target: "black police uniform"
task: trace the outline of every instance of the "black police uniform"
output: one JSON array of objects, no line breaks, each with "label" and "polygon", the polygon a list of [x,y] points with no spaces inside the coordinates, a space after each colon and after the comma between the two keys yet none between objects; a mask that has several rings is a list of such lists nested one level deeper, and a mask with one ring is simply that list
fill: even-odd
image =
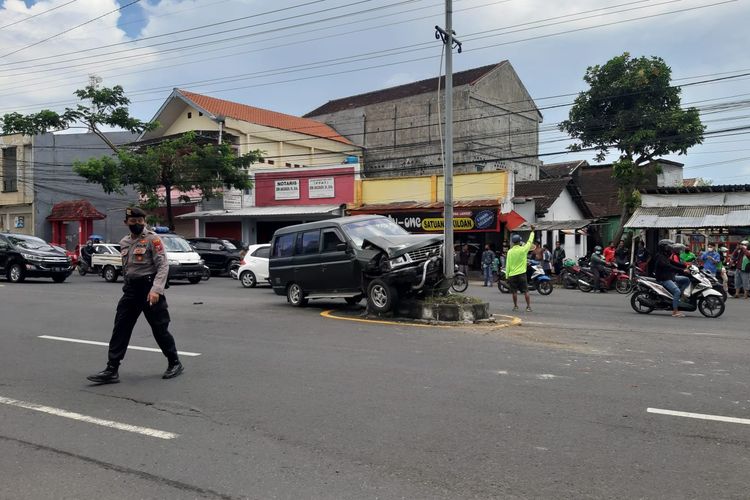
[{"label": "black police uniform", "polygon": [[[158,234],[145,230],[135,238],[130,234],[120,241],[124,280],[123,293],[117,307],[113,332],[109,345],[108,361],[106,370],[86,378],[97,383],[111,383],[119,381],[118,370],[120,363],[124,357],[136,322],[142,311],[151,328],[154,338],[167,359],[169,364],[163,378],[171,378],[180,374],[183,369],[179,359],[174,339],[168,329],[170,318],[164,290],[168,276],[169,266],[165,250]],[[148,294],[153,291],[159,294],[159,301],[153,305],[148,304]],[[128,217],[140,217],[143,212],[137,209],[128,209],[126,213]]]}]

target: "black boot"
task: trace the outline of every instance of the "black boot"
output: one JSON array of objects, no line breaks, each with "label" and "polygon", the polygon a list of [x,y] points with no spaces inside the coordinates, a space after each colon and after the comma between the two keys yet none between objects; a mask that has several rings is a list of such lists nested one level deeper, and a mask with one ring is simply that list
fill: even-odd
[{"label": "black boot", "polygon": [[162,379],[170,379],[176,377],[182,373],[184,369],[183,366],[179,360],[174,361],[170,361],[167,369],[164,373]]},{"label": "black boot", "polygon": [[88,380],[96,384],[105,384],[118,383],[119,381],[118,368],[107,365],[107,367],[102,371],[86,377]]}]

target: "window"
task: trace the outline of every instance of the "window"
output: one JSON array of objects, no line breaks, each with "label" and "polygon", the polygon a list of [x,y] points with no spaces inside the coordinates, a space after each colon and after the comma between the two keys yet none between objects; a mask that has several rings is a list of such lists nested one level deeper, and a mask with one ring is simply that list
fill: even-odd
[{"label": "window", "polygon": [[270,247],[266,246],[267,247],[261,247],[257,249],[253,252],[252,257],[267,258],[265,259],[269,258],[270,252]]},{"label": "window", "polygon": [[203,113],[201,112],[199,112],[199,116],[203,116]]},{"label": "window", "polygon": [[208,245],[211,251],[222,251],[222,247],[223,247],[222,243],[216,242],[212,242],[208,244]]},{"label": "window", "polygon": [[318,254],[320,243],[320,230],[315,230],[313,231],[308,231],[303,233],[299,233],[297,239],[296,249],[295,253],[298,255],[303,255]]},{"label": "window", "polygon": [[343,239],[339,236],[338,232],[332,229],[328,229],[323,231],[323,247],[322,252],[332,252],[338,250],[338,245],[344,243]]},{"label": "window", "polygon": [[210,250],[211,248],[210,244],[206,242],[202,241],[193,241],[192,244],[197,250]]},{"label": "window", "polygon": [[274,243],[273,256],[276,257],[291,257],[293,254],[294,244],[297,233],[291,233],[282,235],[277,238]]},{"label": "window", "polygon": [[14,192],[18,190],[17,183],[17,147],[10,147],[2,149],[2,176],[3,180],[2,189],[3,192]]},{"label": "window", "polygon": [[292,167],[292,164],[290,163],[286,163],[286,165],[285,163],[286,167]]},{"label": "window", "polygon": [[274,165],[275,163],[275,161],[273,160],[268,160],[265,162],[269,165]]},{"label": "window", "polygon": [[187,114],[187,118],[190,119],[192,118],[192,112],[188,112]]},{"label": "window", "polygon": [[390,219],[386,218],[374,218],[346,224],[343,226],[346,233],[358,246],[361,246],[364,240],[372,236],[397,236],[410,234],[407,231]]}]

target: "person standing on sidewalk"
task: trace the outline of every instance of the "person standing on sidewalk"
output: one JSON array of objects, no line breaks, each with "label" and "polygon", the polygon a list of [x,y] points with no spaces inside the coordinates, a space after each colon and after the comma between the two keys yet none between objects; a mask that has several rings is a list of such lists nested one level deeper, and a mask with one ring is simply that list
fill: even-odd
[{"label": "person standing on sidewalk", "polygon": [[463,273],[468,279],[469,275],[469,264],[471,256],[470,250],[468,245],[463,245],[462,249],[458,252],[458,261],[459,271]]},{"label": "person standing on sidewalk", "polygon": [[[744,298],[749,299],[750,277],[750,250],[749,248],[750,244],[747,240],[743,240],[739,246],[740,251],[737,260],[738,264],[735,273],[735,281],[736,285],[734,298],[739,298],[740,285],[744,291]],[[740,275],[739,286],[737,286],[736,276]]]},{"label": "person standing on sidewalk", "polygon": [[483,254],[482,252],[481,263],[484,280],[484,286],[488,287],[492,286],[492,272],[493,262],[496,258],[495,254],[491,249],[489,244],[486,244],[485,247]]},{"label": "person standing on sidewalk", "polygon": [[528,290],[528,284],[526,275],[527,269],[527,256],[534,246],[534,225],[530,225],[531,231],[525,244],[522,244],[522,240],[521,236],[517,234],[513,234],[511,238],[512,246],[508,251],[506,257],[506,274],[508,285],[512,294],[513,304],[514,304],[513,311],[518,311],[517,296],[518,292],[524,293],[525,300],[527,305],[526,312],[532,312]]},{"label": "person standing on sidewalk", "polygon": [[108,360],[105,370],[89,376],[88,380],[97,384],[119,383],[119,366],[126,353],[133,329],[142,312],[151,327],[154,338],[168,361],[168,367],[161,378],[167,379],[174,378],[182,373],[183,367],[179,359],[174,339],[168,329],[170,317],[164,292],[169,270],[168,259],[161,239],[154,233],[145,229],[145,212],[137,207],[127,208],[125,222],[131,233],[120,241],[124,280],[123,293],[117,307],[112,337],[109,343]]},{"label": "person standing on sidewalk", "polygon": [[559,239],[555,244],[555,248],[553,251],[552,262],[555,274],[559,276],[563,267],[566,256],[565,250],[561,245]]}]

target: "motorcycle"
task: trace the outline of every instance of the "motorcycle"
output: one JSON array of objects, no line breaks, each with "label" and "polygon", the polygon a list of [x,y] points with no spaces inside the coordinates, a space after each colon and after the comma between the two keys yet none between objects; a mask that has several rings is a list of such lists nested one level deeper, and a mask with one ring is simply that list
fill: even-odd
[{"label": "motorcycle", "polygon": [[[626,294],[630,293],[633,287],[632,282],[627,272],[614,267],[609,269],[605,269],[603,273],[600,273],[600,289],[605,290],[609,290],[614,287],[617,292],[621,294]],[[578,288],[583,292],[587,293],[593,291],[594,275],[590,267],[582,267],[578,279]]]},{"label": "motorcycle", "polygon": [[459,271],[459,268],[456,264],[453,278],[451,283],[451,287],[455,292],[462,293],[466,291],[469,285],[467,277],[464,273]]},{"label": "motorcycle", "polygon": [[701,272],[708,280],[711,284],[712,288],[717,291],[722,295],[722,300],[725,301],[728,297],[728,292],[724,288],[722,283],[718,280],[716,276],[709,271],[702,268]]},{"label": "motorcycle", "polygon": [[[527,271],[526,273],[529,291],[537,290],[542,295],[548,295],[552,293],[553,289],[553,285],[550,276],[547,275],[539,262],[530,260],[527,265]],[[501,269],[498,279],[498,288],[501,293],[510,293],[510,288],[507,281],[505,269]]]},{"label": "motorcycle", "polygon": [[566,259],[563,264],[564,266],[560,273],[559,280],[565,289],[576,289],[578,286],[578,281],[585,258],[581,258],[577,263],[572,259]]},{"label": "motorcycle", "polygon": [[[698,309],[701,314],[708,318],[718,318],[725,312],[725,304],[719,292],[713,289],[709,280],[696,266],[690,266],[689,270],[690,285],[683,293],[678,306],[678,310],[692,312]],[[634,292],[631,297],[631,306],[636,313],[643,314],[648,314],[657,309],[672,311],[672,294],[653,278],[642,276],[636,278]]]}]

